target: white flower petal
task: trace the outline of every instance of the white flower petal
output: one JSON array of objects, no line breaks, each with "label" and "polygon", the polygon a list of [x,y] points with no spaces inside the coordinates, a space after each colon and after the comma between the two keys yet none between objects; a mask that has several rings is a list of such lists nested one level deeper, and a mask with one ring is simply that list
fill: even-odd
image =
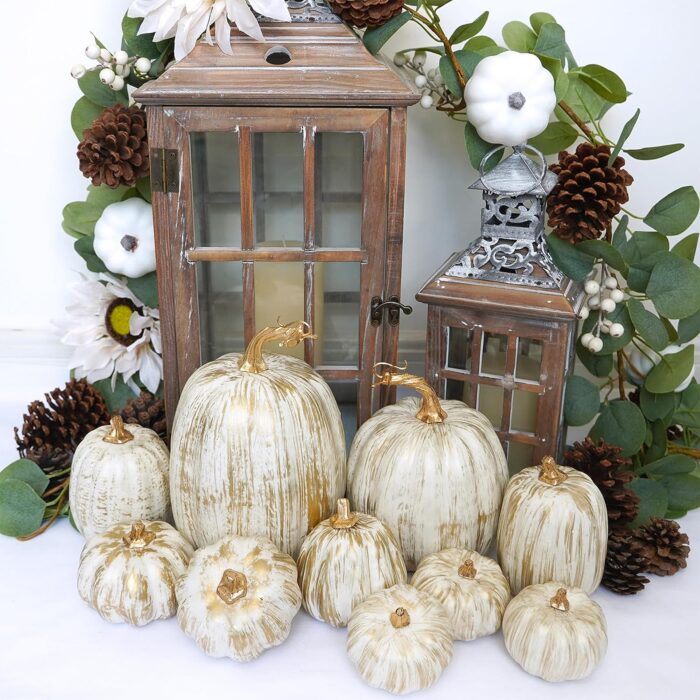
[{"label": "white flower petal", "polygon": [[263,16],[272,19],[290,22],[291,18],[288,6],[285,0],[248,0],[254,10]]},{"label": "white flower petal", "polygon": [[210,10],[210,6],[203,6],[191,14],[186,15],[178,24],[175,39],[175,58],[179,61],[189,54],[194,48],[198,39],[206,29],[208,25]]},{"label": "white flower petal", "polygon": [[144,352],[139,373],[140,380],[151,393],[156,393],[162,377],[162,358],[149,350]]},{"label": "white flower petal", "polygon": [[256,18],[245,0],[226,0],[227,11],[229,18],[235,23],[239,30],[255,39],[259,41],[265,41]]},{"label": "white flower petal", "polygon": [[231,44],[231,28],[227,17],[225,13],[222,13],[216,21],[215,30],[217,44],[222,52],[228,55],[233,55],[233,52]]}]

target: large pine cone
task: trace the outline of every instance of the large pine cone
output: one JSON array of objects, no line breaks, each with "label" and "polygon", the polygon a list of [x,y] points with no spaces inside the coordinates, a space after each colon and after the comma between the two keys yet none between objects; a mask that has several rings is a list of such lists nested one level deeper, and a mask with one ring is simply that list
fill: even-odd
[{"label": "large pine cone", "polygon": [[164,401],[147,391],[142,391],[139,396],[129,400],[125,407],[121,410],[121,415],[124,422],[130,424],[137,424],[155,431],[163,440],[167,442],[167,428]]},{"label": "large pine cone", "polygon": [[602,581],[601,584],[613,592],[623,595],[631,595],[640,592],[649,581],[643,574],[646,563],[645,557],[640,552],[633,533],[625,528],[612,528],[609,534],[607,553]]},{"label": "large pine cone", "polygon": [[347,23],[359,28],[380,26],[403,10],[404,0],[329,0],[330,9],[338,15]]},{"label": "large pine cone", "polygon": [[77,151],[81,171],[96,187],[105,184],[112,189],[122,185],[133,186],[138,179],[149,174],[149,155],[146,125],[146,112],[141,108],[134,105],[127,107],[120,103],[105,109],[100,116],[96,118],[90,128],[85,130]]},{"label": "large pine cone", "polygon": [[571,449],[567,450],[564,455],[565,464],[587,474],[599,488],[604,498],[610,523],[617,525],[632,522],[638,514],[640,499],[634,491],[626,487],[636,476],[630,469],[631,461],[621,456],[621,448],[606,443],[601,439],[596,443],[586,436],[583,442],[575,442]]},{"label": "large pine cone", "polygon": [[661,518],[653,518],[648,524],[640,527],[635,533],[636,542],[640,552],[645,558],[645,571],[661,576],[674,575],[679,569],[687,566],[687,558],[690,551],[688,534],[680,532],[680,527],[677,522]]},{"label": "large pine cone", "polygon": [[594,146],[586,141],[578,145],[574,153],[563,151],[559,153],[559,162],[551,165],[550,169],[558,176],[558,181],[547,198],[549,224],[555,235],[574,244],[583,240],[597,239],[628,200],[627,187],[632,184],[634,178],[623,168],[625,160],[618,156],[610,167],[607,163],[611,152],[609,147],[604,145]]}]

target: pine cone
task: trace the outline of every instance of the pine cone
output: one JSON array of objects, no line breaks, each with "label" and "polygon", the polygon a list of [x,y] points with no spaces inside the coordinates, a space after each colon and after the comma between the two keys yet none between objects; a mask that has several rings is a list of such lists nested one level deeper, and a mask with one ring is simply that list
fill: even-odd
[{"label": "pine cone", "polygon": [[121,412],[122,419],[128,424],[137,424],[154,430],[161,438],[167,442],[167,428],[164,401],[147,391],[142,391],[138,397],[129,400]]},{"label": "pine cone", "polygon": [[648,524],[640,527],[634,534],[640,552],[645,559],[645,572],[663,576],[675,574],[679,569],[687,566],[687,558],[690,552],[688,535],[681,532],[678,522],[661,518],[653,518]]},{"label": "pine cone", "polygon": [[605,500],[609,522],[616,525],[632,522],[638,514],[640,500],[636,493],[625,486],[635,478],[635,474],[626,467],[631,466],[631,461],[621,456],[621,448],[606,443],[601,439],[596,443],[586,436],[583,442],[575,442],[572,448],[564,453],[564,463],[587,474],[599,488]]},{"label": "pine cone", "polygon": [[403,10],[404,0],[329,0],[330,9],[338,15],[347,23],[359,28],[380,26]]},{"label": "pine cone", "polygon": [[97,427],[108,423],[110,416],[103,395],[84,379],[68,381],[63,389],[57,388],[45,395],[45,402],[35,401],[28,405],[27,413],[23,417],[21,432],[18,428],[14,429],[15,438],[20,456],[34,461],[49,475],[70,465],[75,448],[87,433]]},{"label": "pine cone", "polygon": [[607,551],[602,585],[615,593],[622,595],[631,595],[640,592],[649,581],[643,574],[646,561],[644,557],[640,552],[633,533],[625,528],[612,528],[609,534]]},{"label": "pine cone", "polygon": [[135,105],[127,107],[120,103],[105,109],[84,132],[77,151],[81,171],[96,187],[105,184],[113,189],[121,185],[133,186],[137,180],[149,173],[149,155],[146,125],[146,114],[143,109]]},{"label": "pine cone", "polygon": [[611,166],[606,165],[611,152],[609,147],[604,145],[593,146],[586,141],[577,146],[575,153],[559,152],[559,162],[551,165],[550,169],[558,176],[558,181],[547,198],[549,224],[555,235],[574,244],[584,240],[597,239],[616,215],[620,212],[621,205],[628,201],[627,187],[633,182],[633,178],[623,167],[626,161],[618,156]]}]

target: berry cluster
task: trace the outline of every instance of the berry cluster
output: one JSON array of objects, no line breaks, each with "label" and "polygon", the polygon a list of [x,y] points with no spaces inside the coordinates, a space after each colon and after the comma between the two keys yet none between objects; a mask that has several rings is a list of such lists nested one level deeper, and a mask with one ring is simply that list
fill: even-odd
[{"label": "berry cluster", "polygon": [[[113,53],[95,43],[90,45],[85,49],[85,53],[88,58],[97,62],[97,66],[91,70],[99,70],[99,78],[101,82],[117,92],[125,87],[125,80],[133,70],[136,76],[140,78],[146,78],[151,68],[151,60],[145,57],[130,57],[126,51],[122,50]],[[82,78],[89,71],[83,64],[76,64],[71,70],[72,77],[76,79]]]},{"label": "berry cluster", "polygon": [[600,281],[596,280],[596,270],[591,273],[585,283],[584,288],[587,296],[584,305],[579,314],[579,318],[583,320],[587,319],[591,312],[597,313],[597,319],[591,330],[583,334],[580,340],[583,347],[595,354],[603,348],[603,341],[600,334],[608,334],[613,337],[621,337],[625,331],[624,325],[611,321],[606,317],[615,311],[618,303],[622,302],[625,297],[624,292],[618,288],[618,279],[610,273],[604,263],[600,269]]},{"label": "berry cluster", "polygon": [[428,109],[436,104],[439,106],[453,103],[451,94],[447,89],[439,69],[426,69],[426,51],[415,51],[411,57],[402,52],[395,55],[393,60],[396,66],[415,73],[414,83],[421,91],[422,95],[420,103],[423,108]]}]

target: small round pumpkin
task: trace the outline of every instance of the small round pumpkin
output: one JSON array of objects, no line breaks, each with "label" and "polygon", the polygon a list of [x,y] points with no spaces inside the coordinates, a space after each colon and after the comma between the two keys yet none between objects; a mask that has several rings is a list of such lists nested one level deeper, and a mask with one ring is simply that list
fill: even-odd
[{"label": "small round pumpkin", "polygon": [[380,410],[362,425],[353,440],[348,463],[348,493],[356,508],[373,515],[387,524],[398,540],[409,571],[413,571],[424,556],[449,547],[460,547],[486,552],[494,540],[503,492],[508,479],[508,470],[502,446],[488,419],[459,400],[441,401],[425,379],[398,371],[387,371],[378,375],[377,385],[410,387],[420,393],[421,399],[408,397]]},{"label": "small round pumpkin", "polygon": [[493,634],[500,628],[503,615],[511,596],[509,585],[498,564],[493,560],[474,551],[452,548],[426,556],[420,563],[411,581],[413,586],[433,596],[443,604],[453,625],[455,640],[470,640]]},{"label": "small round pumpkin", "polygon": [[215,657],[228,657],[238,661],[252,661],[267,649],[281,644],[288,636],[292,621],[301,606],[301,592],[297,583],[297,568],[292,558],[278,549],[271,541],[263,537],[229,536],[196,552],[187,571],[177,583],[176,593],[179,606],[177,615],[180,628],[196,642],[205,653]]},{"label": "small round pumpkin", "polygon": [[504,497],[497,535],[498,560],[514,595],[530,584],[560,581],[591,593],[597,588],[602,578],[607,550],[607,509],[601,492],[588,475],[573,468],[558,466],[551,457],[545,457],[540,467],[527,467],[511,478]]},{"label": "small round pumpkin", "polygon": [[398,544],[390,530],[380,520],[365,514],[351,512],[348,499],[339,499],[337,513],[314,528],[302,544],[298,561],[299,579],[305,609],[315,618],[328,623],[335,627],[346,626],[352,609],[372,593],[407,581],[407,573],[403,557]]},{"label": "small round pumpkin", "polygon": [[602,610],[582,589],[569,587],[562,583],[551,582],[529,586],[516,595],[506,609],[503,621],[503,631],[506,647],[512,658],[527,672],[551,682],[577,680],[588,676],[604,657],[607,647],[607,624]]},{"label": "small round pumpkin", "polygon": [[347,650],[353,663],[362,677],[369,685],[397,694],[405,694],[428,687],[436,681],[451,659],[453,651],[452,626],[441,603],[428,594],[406,584],[400,584],[373,594],[353,609],[348,625]]},{"label": "small round pumpkin", "polygon": [[77,447],[72,464],[69,497],[71,514],[78,530],[87,538],[105,531],[115,524],[139,519],[148,520],[170,520],[170,503],[168,482],[169,452],[161,438],[152,430],[138,425],[130,425],[127,431],[120,416],[113,416],[110,426],[102,426],[90,432]]},{"label": "small round pumpkin", "polygon": [[154,620],[172,617],[176,612],[175,582],[185,571],[194,552],[190,544],[170,525],[164,522],[137,521],[133,523],[121,523],[89,539],[83,549],[78,570],[78,591],[83,600],[109,622],[125,622],[139,627]]}]

